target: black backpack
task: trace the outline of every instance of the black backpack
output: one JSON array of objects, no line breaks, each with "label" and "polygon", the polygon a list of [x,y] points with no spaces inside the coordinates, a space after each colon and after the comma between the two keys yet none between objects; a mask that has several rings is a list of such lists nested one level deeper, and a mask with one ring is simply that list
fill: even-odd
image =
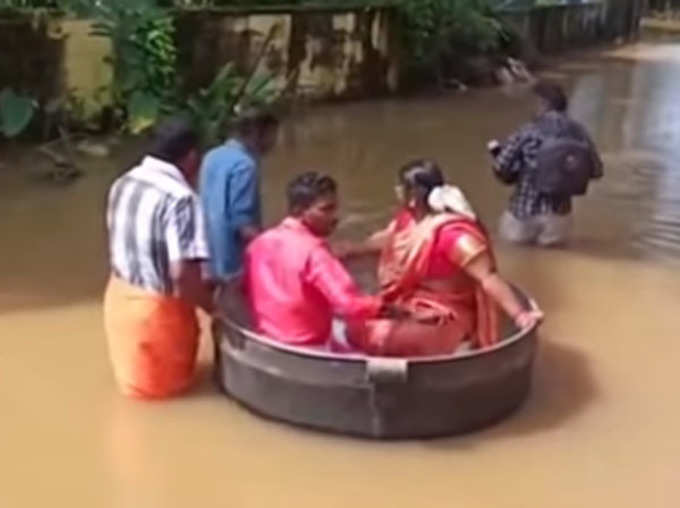
[{"label": "black backpack", "polygon": [[547,138],[543,142],[537,154],[536,188],[542,193],[550,195],[567,196],[578,196],[586,194],[589,183],[595,171],[594,165],[595,161],[590,144],[586,141],[570,138]]}]

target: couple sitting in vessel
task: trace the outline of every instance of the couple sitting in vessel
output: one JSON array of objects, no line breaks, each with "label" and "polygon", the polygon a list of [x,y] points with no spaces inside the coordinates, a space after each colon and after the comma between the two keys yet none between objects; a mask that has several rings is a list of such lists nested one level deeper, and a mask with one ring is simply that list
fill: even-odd
[{"label": "couple sitting in vessel", "polygon": [[379,356],[422,356],[454,353],[463,342],[468,340],[478,347],[489,347],[498,341],[498,306],[521,328],[531,327],[543,317],[540,312],[523,308],[510,287],[498,274],[489,238],[460,189],[446,185],[441,171],[434,162],[425,160],[409,164],[400,171],[398,191],[402,207],[388,228],[375,234],[363,244],[338,246],[336,254],[343,257],[381,253],[378,271],[380,293],[366,296],[359,288],[326,241],[337,225],[338,193],[336,183],[329,177],[312,172],[299,176],[288,185],[289,215],[277,226],[263,233],[251,243],[246,252],[244,285],[256,330],[263,335],[292,345],[346,350],[333,336],[333,317],[345,320],[348,343],[355,349]]}]

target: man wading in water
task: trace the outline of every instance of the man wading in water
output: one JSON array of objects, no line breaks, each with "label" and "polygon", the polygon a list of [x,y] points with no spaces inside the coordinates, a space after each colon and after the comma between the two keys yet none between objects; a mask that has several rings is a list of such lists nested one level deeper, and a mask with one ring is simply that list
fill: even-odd
[{"label": "man wading in water", "polygon": [[274,146],[278,135],[279,121],[272,113],[250,110],[240,116],[236,130],[236,136],[206,154],[200,173],[200,195],[206,215],[208,237],[210,246],[212,275],[217,281],[228,283],[241,273],[243,253],[247,245],[261,231],[260,161]]},{"label": "man wading in water", "polygon": [[161,398],[176,395],[190,387],[193,379],[199,340],[196,307],[212,312],[212,288],[202,278],[203,264],[208,260],[208,247],[204,232],[203,218],[198,197],[192,188],[200,163],[198,137],[194,130],[181,120],[173,120],[159,128],[152,148],[140,164],[115,181],[109,193],[107,217],[111,270],[111,277],[106,291],[104,307],[105,326],[113,369],[121,390],[125,395],[141,398]]},{"label": "man wading in water", "polygon": [[518,243],[536,243],[542,246],[552,246],[564,243],[568,238],[572,221],[572,196],[585,194],[589,180],[603,177],[603,166],[594,144],[585,129],[567,116],[568,100],[560,85],[540,81],[533,89],[539,100],[538,113],[534,121],[523,127],[503,145],[493,141],[488,146],[495,159],[494,172],[503,183],[516,185],[508,208],[501,218],[500,227],[501,236],[507,240]]}]

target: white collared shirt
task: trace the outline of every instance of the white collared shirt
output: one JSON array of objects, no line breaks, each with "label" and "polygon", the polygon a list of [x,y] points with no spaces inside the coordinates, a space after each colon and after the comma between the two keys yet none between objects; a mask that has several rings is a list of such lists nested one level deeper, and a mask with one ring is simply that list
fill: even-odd
[{"label": "white collared shirt", "polygon": [[164,294],[172,294],[176,290],[170,272],[170,265],[185,260],[207,260],[209,256],[204,225],[203,213],[198,197],[177,167],[159,159],[147,156],[140,165],[127,172],[113,183],[108,198],[107,221],[111,267],[114,274],[132,285]]}]

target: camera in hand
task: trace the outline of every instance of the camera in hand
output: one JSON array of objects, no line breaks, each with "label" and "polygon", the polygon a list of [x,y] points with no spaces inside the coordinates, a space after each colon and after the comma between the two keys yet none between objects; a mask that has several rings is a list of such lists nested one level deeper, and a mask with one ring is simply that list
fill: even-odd
[{"label": "camera in hand", "polygon": [[492,140],[487,143],[487,148],[489,152],[494,158],[498,156],[501,152],[502,148],[501,144],[496,140]]}]

